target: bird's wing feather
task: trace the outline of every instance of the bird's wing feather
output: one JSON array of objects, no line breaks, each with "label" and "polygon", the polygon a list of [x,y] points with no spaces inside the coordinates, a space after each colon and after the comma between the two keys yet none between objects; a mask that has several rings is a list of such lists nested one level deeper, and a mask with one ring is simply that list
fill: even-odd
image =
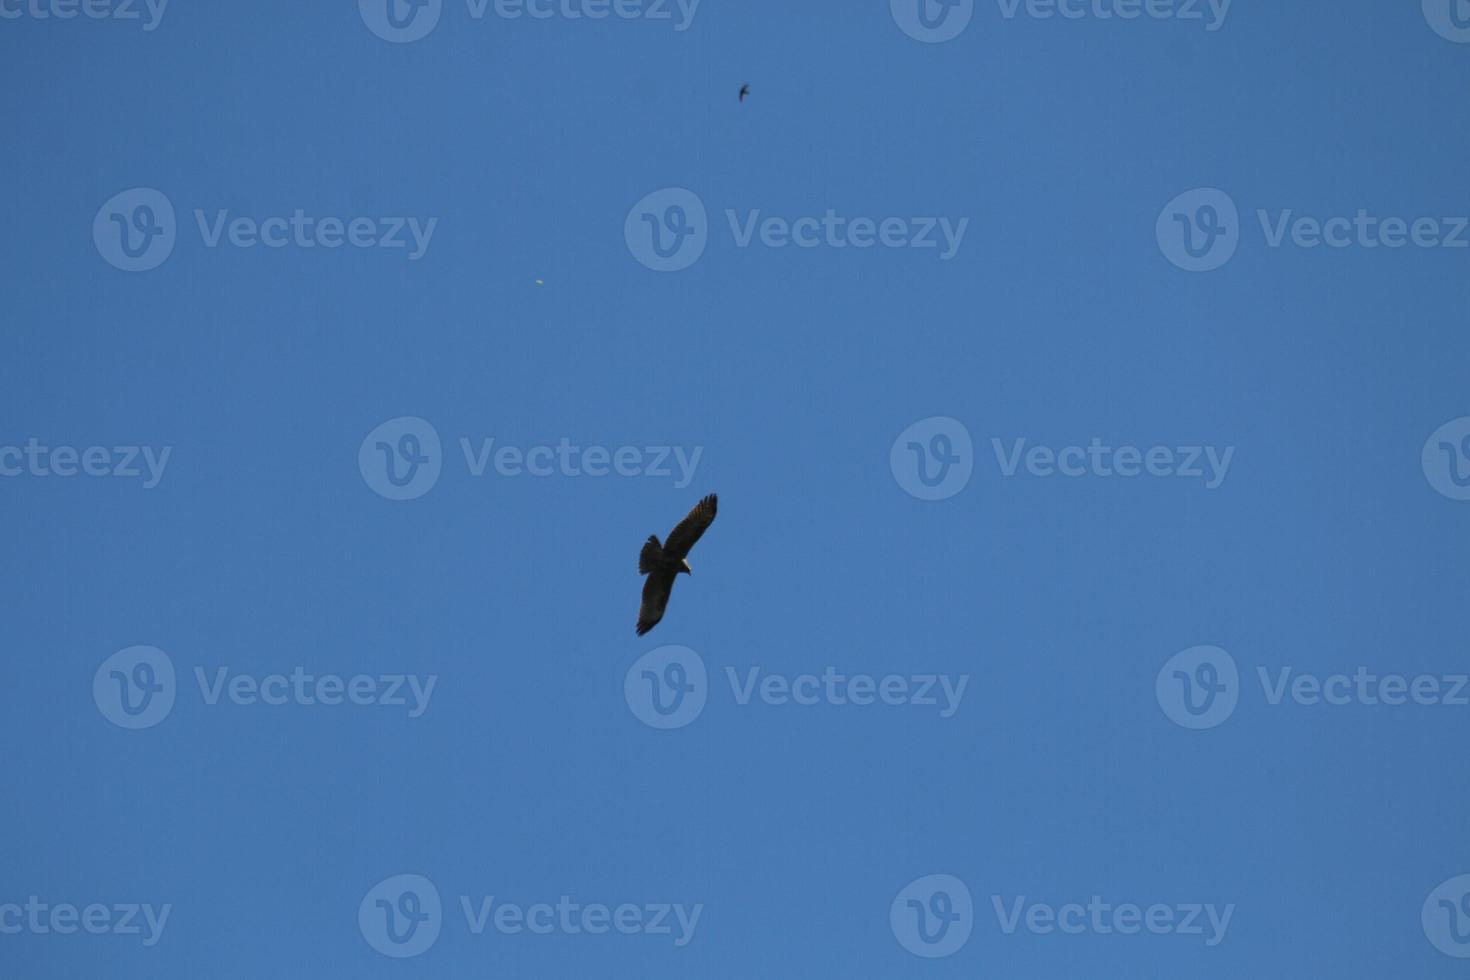
[{"label": "bird's wing feather", "polygon": [[663,616],[670,597],[675,577],[673,572],[656,571],[648,575],[644,584],[637,626],[637,635],[644,635],[660,621]]},{"label": "bird's wing feather", "polygon": [[717,509],[717,495],[711,494],[700,500],[666,538],[663,548],[664,555],[675,561],[683,560],[715,518]]}]

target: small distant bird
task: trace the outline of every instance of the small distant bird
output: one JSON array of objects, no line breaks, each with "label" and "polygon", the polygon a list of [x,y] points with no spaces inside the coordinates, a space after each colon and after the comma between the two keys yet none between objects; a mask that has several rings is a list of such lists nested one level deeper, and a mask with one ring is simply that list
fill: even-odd
[{"label": "small distant bird", "polygon": [[715,519],[717,508],[717,495],[711,494],[700,500],[669,534],[662,546],[656,535],[651,535],[642,547],[639,559],[639,573],[646,576],[636,630],[639,637],[649,632],[663,617],[676,576],[681,573],[692,573],[692,569],[685,557]]},{"label": "small distant bird", "polygon": [[743,103],[743,102],[750,92],[750,88],[749,84],[743,84],[739,91],[739,101]]}]

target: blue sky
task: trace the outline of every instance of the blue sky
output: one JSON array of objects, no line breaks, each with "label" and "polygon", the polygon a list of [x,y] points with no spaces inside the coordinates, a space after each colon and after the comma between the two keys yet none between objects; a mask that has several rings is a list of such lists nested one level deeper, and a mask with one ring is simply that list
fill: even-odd
[{"label": "blue sky", "polygon": [[[57,18],[51,0],[0,0],[6,153],[0,155],[0,499],[12,521],[3,558],[9,683],[0,687],[7,834],[0,838],[0,973],[21,978],[621,976],[1461,976],[1470,944],[1463,738],[1470,441],[1465,93],[1470,74],[1470,11],[1443,4],[1098,3],[927,5],[916,2],[537,5],[447,0],[418,9],[364,4],[88,4],[97,17]],[[638,548],[713,491],[721,506],[660,626],[636,638]]]}]

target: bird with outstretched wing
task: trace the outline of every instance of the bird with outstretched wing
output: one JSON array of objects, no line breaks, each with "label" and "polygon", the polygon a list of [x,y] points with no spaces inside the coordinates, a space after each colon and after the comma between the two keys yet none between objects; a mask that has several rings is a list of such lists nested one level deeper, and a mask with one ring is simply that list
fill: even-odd
[{"label": "bird with outstretched wing", "polygon": [[642,598],[637,625],[637,634],[643,636],[663,618],[677,574],[693,572],[686,559],[691,549],[715,519],[717,508],[717,495],[710,494],[699,501],[669,534],[661,546],[657,535],[651,535],[642,547],[639,559],[639,573],[647,576],[642,592]]}]

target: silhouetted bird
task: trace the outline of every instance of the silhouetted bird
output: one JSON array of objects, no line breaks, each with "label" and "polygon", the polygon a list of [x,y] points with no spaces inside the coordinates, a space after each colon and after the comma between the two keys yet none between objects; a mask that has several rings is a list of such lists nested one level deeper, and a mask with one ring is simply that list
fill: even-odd
[{"label": "silhouetted bird", "polygon": [[639,573],[647,576],[642,592],[642,598],[637,625],[637,634],[642,636],[654,627],[663,617],[675,579],[679,573],[691,573],[692,569],[686,559],[689,552],[715,518],[717,509],[717,496],[712,494],[703,498],[670,533],[661,547],[657,535],[651,535],[642,547],[639,559]]},{"label": "silhouetted bird", "polygon": [[739,101],[743,103],[743,102],[750,92],[750,86],[747,84],[743,84],[739,92]]}]

